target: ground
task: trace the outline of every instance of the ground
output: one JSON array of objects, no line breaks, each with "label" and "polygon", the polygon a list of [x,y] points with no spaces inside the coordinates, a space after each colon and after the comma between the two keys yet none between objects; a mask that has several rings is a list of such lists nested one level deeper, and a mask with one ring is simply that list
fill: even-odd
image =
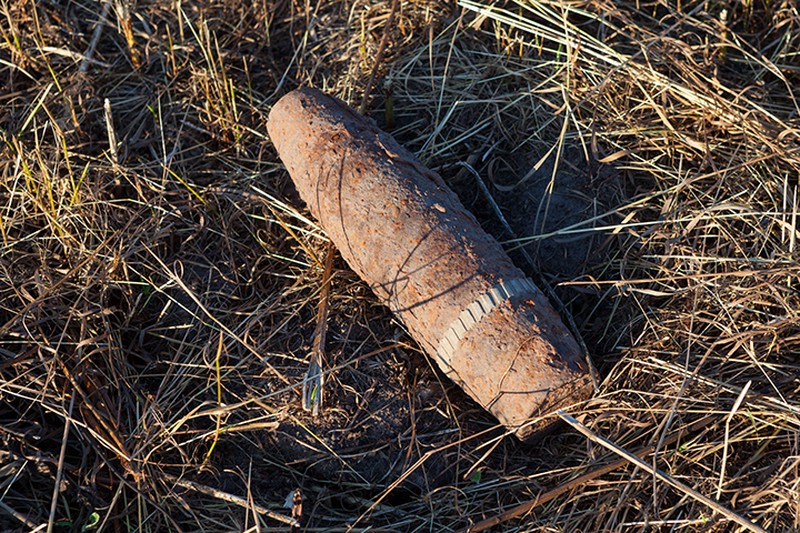
[{"label": "ground", "polygon": [[[0,530],[288,531],[292,510],[283,505],[298,487],[304,496],[300,531],[454,531],[471,526],[507,531],[798,530],[800,526],[798,471],[800,412],[797,227],[800,156],[800,19],[797,2],[662,2],[427,0],[394,4],[391,0],[4,2],[0,14],[0,166]],[[543,288],[593,360],[600,376],[595,397],[568,410],[595,435],[587,437],[563,425],[533,444],[521,444],[442,374],[338,255],[334,261],[325,367],[330,372],[321,416],[302,411],[299,392],[314,337],[327,239],[298,198],[265,130],[269,110],[281,95],[301,85],[313,85],[359,106],[442,177],[523,270]],[[601,437],[639,455],[687,488],[677,489],[602,447]],[[746,523],[695,498],[700,493]]]}]

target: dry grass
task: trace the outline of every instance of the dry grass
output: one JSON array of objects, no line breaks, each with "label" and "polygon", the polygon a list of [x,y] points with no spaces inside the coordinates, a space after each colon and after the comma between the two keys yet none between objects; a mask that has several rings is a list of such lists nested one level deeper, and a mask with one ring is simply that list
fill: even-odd
[{"label": "dry grass", "polygon": [[771,532],[800,530],[800,268],[797,260],[800,163],[800,6],[794,1],[725,3],[481,0],[400,2],[370,103],[372,115],[444,177],[530,274],[548,289],[584,340],[603,378],[595,398],[571,412],[595,437],[592,441],[567,428],[534,446],[522,446],[436,372],[365,286],[337,258],[328,303],[325,403],[318,418],[302,410],[301,388],[314,340],[327,241],[301,207],[265,133],[266,114],[278,97],[299,84],[313,84],[359,105],[389,16],[390,0],[86,2],[0,4],[0,117],[2,181],[0,188],[0,530],[290,530],[291,512],[283,501],[302,488],[304,531],[453,531],[488,518],[513,531],[728,531],[740,527],[688,493],[609,454],[596,443],[607,438],[683,485]]}]

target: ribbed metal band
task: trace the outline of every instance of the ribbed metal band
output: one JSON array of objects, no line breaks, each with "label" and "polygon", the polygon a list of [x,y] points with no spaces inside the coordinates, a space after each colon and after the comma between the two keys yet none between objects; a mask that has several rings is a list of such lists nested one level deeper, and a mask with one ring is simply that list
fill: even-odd
[{"label": "ribbed metal band", "polygon": [[538,290],[532,281],[526,278],[520,278],[497,284],[485,293],[481,294],[477,299],[467,306],[451,324],[442,337],[437,348],[437,356],[444,361],[448,362],[456,350],[462,338],[474,325],[501,303],[513,297],[537,292]]}]

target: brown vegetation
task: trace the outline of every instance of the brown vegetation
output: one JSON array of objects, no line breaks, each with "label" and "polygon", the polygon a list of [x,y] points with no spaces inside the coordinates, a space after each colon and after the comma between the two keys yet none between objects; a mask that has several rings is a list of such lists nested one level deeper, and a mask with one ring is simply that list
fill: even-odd
[{"label": "brown vegetation", "polygon": [[[0,530],[289,530],[296,487],[304,493],[302,527],[310,531],[360,530],[451,531],[486,519],[520,531],[729,531],[741,526],[659,476],[645,473],[598,445],[604,437],[696,492],[771,532],[800,529],[800,379],[800,269],[797,258],[800,157],[800,7],[795,0],[763,2],[446,1],[403,2],[390,21],[390,0],[18,2],[0,3],[0,247]],[[280,95],[305,83],[359,105],[373,69],[378,69],[367,112],[441,175],[550,297],[583,340],[601,375],[596,397],[570,412],[594,438],[565,428],[534,445],[522,445],[436,371],[360,280],[337,258],[327,302],[325,403],[316,417],[302,409],[301,388],[315,336],[327,241],[298,200],[266,134],[265,117]],[[385,29],[389,38],[380,65],[374,63]]]}]

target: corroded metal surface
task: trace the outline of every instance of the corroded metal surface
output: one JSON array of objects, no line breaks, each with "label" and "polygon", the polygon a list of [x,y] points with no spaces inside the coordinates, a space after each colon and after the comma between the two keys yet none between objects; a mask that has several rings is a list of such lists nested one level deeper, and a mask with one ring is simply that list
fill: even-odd
[{"label": "corroded metal surface", "polygon": [[404,323],[411,334],[449,377],[523,439],[540,426],[526,423],[538,416],[589,397],[592,384],[578,345],[546,298],[511,261],[500,245],[486,233],[437,174],[428,169],[387,134],[339,100],[312,89],[299,89],[284,96],[271,111],[267,130],[303,199],[349,264]]}]

